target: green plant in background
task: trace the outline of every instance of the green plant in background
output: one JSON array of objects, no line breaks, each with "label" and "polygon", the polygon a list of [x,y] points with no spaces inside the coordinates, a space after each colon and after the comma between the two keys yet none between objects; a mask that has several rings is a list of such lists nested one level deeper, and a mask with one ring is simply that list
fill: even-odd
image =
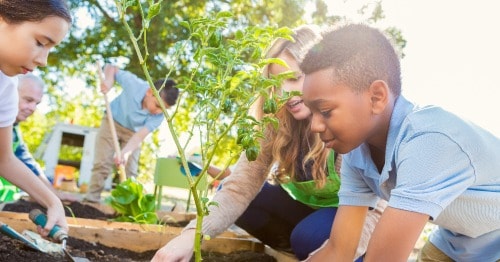
[{"label": "green plant in background", "polygon": [[158,219],[155,208],[155,198],[153,194],[146,194],[142,184],[132,178],[130,178],[119,184],[111,191],[111,195],[105,199],[105,202],[114,208],[114,210],[120,215],[114,221],[127,222],[131,222],[147,224],[157,224]]},{"label": "green plant in background", "polygon": [[[190,59],[190,74],[177,81],[181,93],[178,104],[171,112],[162,107],[169,129],[179,153],[196,207],[197,223],[194,252],[196,261],[201,261],[202,219],[208,212],[208,205],[217,205],[206,198],[207,189],[200,195],[196,189],[199,182],[206,177],[208,168],[215,159],[216,153],[226,149],[226,156],[222,163],[224,170],[238,158],[243,150],[250,161],[255,160],[260,151],[259,139],[263,138],[263,127],[269,125],[277,125],[277,120],[271,116],[266,116],[259,122],[248,113],[259,97],[264,97],[264,107],[267,113],[274,113],[282,100],[270,91],[284,79],[292,76],[292,74],[285,74],[271,78],[262,75],[264,67],[271,63],[286,65],[281,59],[264,59],[263,56],[268,45],[275,39],[279,37],[290,39],[291,30],[287,28],[261,27],[253,26],[231,30],[229,25],[233,14],[224,11],[186,21],[182,21],[179,25],[189,32],[187,39],[179,39],[172,49],[167,52],[173,56],[167,61],[177,61],[181,58]],[[130,37],[132,44],[149,85],[153,86],[148,67],[149,52],[147,46],[147,34],[153,18],[161,11],[161,1],[148,0],[146,4],[139,1],[115,0],[121,20]],[[196,177],[192,176],[187,165],[185,151],[191,139],[198,139],[201,143],[201,155],[203,162],[201,174]],[[143,27],[134,31],[127,20],[129,10],[140,10]],[[237,147],[224,148],[231,136],[236,140]],[[183,144],[178,140],[182,131],[188,134],[188,140]],[[177,65],[171,64],[165,78],[172,75]],[[178,112],[189,112],[189,117],[176,118]],[[161,101],[156,90],[152,89],[157,99]]]}]

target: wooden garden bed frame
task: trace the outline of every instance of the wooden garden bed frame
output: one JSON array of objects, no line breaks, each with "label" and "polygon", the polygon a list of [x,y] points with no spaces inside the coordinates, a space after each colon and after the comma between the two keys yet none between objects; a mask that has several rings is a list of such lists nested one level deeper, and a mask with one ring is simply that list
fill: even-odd
[{"label": "wooden garden bed frame", "polygon": [[[69,236],[92,243],[98,243],[109,247],[122,248],[136,252],[142,252],[159,249],[172,239],[181,233],[182,228],[165,225],[159,225],[139,224],[124,222],[115,222],[91,219],[67,217],[68,226],[70,227]],[[203,243],[202,249],[206,251],[211,251],[223,253],[228,253],[238,251],[247,251],[262,252],[273,256],[280,262],[288,262],[297,261],[293,256],[271,249],[249,235],[243,235],[231,231],[227,231],[217,237]],[[19,232],[26,230],[31,230],[36,232],[36,227],[33,222],[29,220],[28,214],[5,211],[0,211],[0,221],[8,225]],[[162,212],[159,217],[166,217],[178,221],[189,220],[193,218],[193,214],[189,214]]]}]

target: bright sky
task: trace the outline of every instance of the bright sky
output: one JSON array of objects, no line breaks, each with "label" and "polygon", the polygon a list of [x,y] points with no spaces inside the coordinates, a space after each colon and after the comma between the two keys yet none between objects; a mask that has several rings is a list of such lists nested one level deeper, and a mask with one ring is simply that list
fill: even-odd
[{"label": "bright sky", "polygon": [[[500,137],[500,37],[498,33],[500,1],[492,0],[382,0],[382,7],[386,17],[380,24],[381,27],[394,26],[401,30],[407,42],[405,49],[405,58],[401,61],[403,84],[403,96],[421,105],[432,104],[440,106],[481,126]],[[363,4],[375,2],[367,0],[325,0],[329,5],[329,11],[342,16],[344,15],[354,20],[359,19],[357,12]],[[165,142],[161,151],[168,155],[176,152],[172,142]],[[168,137],[165,141],[170,141],[168,132],[162,131],[161,137]]]},{"label": "bright sky", "polygon": [[[382,7],[386,17],[382,26],[394,26],[402,30],[403,35],[407,41],[407,45],[404,50],[406,56],[402,61],[403,93],[407,98],[420,104],[435,104],[466,118],[485,128],[500,137],[500,82],[498,78],[500,74],[500,37],[498,33],[500,2],[493,0],[460,1],[452,0],[382,0]],[[356,11],[365,3],[374,2],[366,0],[327,0],[330,6],[329,11],[333,12],[333,7],[337,8],[336,15],[344,15],[355,18]]]}]

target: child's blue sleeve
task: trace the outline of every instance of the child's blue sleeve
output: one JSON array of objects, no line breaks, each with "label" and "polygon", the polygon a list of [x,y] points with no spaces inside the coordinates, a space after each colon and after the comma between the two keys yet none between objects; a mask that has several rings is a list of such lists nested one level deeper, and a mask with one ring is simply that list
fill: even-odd
[{"label": "child's blue sleeve", "polygon": [[163,113],[156,115],[151,115],[147,120],[145,124],[145,127],[151,132],[155,130],[160,126],[164,119]]},{"label": "child's blue sleeve", "polygon": [[118,70],[118,71],[115,75],[116,82],[122,87],[124,91],[128,91],[134,88],[137,89],[138,86],[142,87],[144,86],[148,86],[148,83],[134,74],[130,72],[123,70]]},{"label": "child's blue sleeve", "polygon": [[458,144],[445,135],[440,133],[434,132],[416,136],[402,143],[399,147],[395,156],[395,164],[397,171],[397,178],[395,187],[391,191],[391,198],[389,205],[396,208],[427,214],[435,219],[441,212],[446,207],[472,185],[475,180],[474,176],[475,172],[471,164],[471,160]]}]

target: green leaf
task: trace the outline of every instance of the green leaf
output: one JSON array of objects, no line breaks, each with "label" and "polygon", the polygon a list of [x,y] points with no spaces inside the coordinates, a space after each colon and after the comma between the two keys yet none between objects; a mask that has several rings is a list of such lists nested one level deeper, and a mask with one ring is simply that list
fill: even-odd
[{"label": "green leaf", "polygon": [[289,67],[285,61],[279,58],[265,58],[267,59],[262,59],[258,64],[259,67],[265,66],[271,64],[276,64],[282,66],[286,68],[290,68]]},{"label": "green leaf", "polygon": [[151,20],[156,16],[158,15],[161,9],[161,5],[158,1],[158,3],[153,3],[155,4],[151,5],[148,11],[147,20]]},{"label": "green leaf", "polygon": [[222,11],[218,13],[216,17],[216,19],[227,18],[233,17],[233,14],[231,12],[227,11]]},{"label": "green leaf", "polygon": [[151,194],[144,194],[143,185],[132,179],[127,179],[127,180],[117,185],[111,192],[111,197],[106,198],[106,202],[118,213],[122,215],[117,219],[120,221],[131,221],[139,223],[157,223],[157,220],[155,210],[155,197]]},{"label": "green leaf", "polygon": [[183,27],[184,27],[190,31],[191,31],[191,27],[189,23],[186,21],[182,21],[178,24]]},{"label": "green leaf", "polygon": [[219,203],[214,201],[209,201],[207,204],[207,206],[214,206],[219,207]]}]

